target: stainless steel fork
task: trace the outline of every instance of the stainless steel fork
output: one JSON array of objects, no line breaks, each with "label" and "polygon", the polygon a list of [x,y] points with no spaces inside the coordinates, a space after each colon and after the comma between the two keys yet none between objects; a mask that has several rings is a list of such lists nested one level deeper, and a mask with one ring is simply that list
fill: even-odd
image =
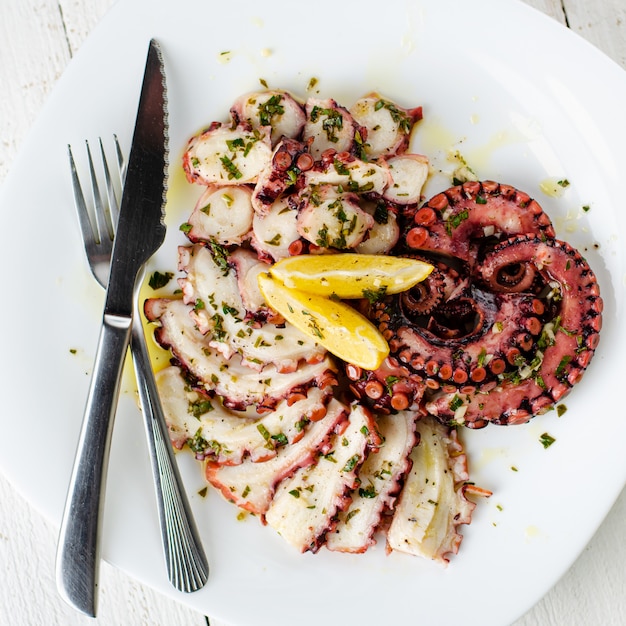
[{"label": "stainless steel fork", "polygon": [[[135,289],[135,308],[132,327],[131,348],[140,401],[148,439],[166,564],[169,580],[175,588],[185,592],[193,592],[204,586],[208,577],[208,564],[181,480],[174,457],[164,416],[150,362],[138,305],[140,288],[144,276],[139,276]],[[114,182],[101,139],[99,143],[106,188],[107,203],[102,199],[89,143],[86,142],[87,155],[93,199],[93,222],[84,197],[71,148],[68,149],[74,196],[87,258],[92,274],[104,289],[107,285],[115,230],[119,209]],[[124,174],[124,161],[117,137],[114,136],[118,174],[122,185]]]}]

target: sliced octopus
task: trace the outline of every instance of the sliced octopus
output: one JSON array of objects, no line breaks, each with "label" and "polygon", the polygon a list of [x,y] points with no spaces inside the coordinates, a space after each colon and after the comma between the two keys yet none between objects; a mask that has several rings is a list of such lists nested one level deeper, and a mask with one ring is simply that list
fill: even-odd
[{"label": "sliced octopus", "polygon": [[417,442],[416,429],[416,411],[401,411],[394,415],[387,414],[377,415],[376,426],[383,443],[370,452],[358,472],[358,484],[351,493],[349,506],[339,513],[337,522],[332,529],[326,533],[326,547],[333,551],[361,553],[376,543],[374,535],[385,512],[393,509],[398,494],[401,490],[404,478],[411,465],[410,455]]},{"label": "sliced octopus", "polygon": [[420,444],[414,448],[410,456],[412,467],[405,480],[403,488],[393,512],[393,517],[387,533],[387,541],[389,549],[444,562],[449,561],[449,555],[457,553],[463,537],[458,532],[458,526],[470,523],[475,504],[466,498],[466,487],[468,479],[466,460],[460,449],[455,431],[444,426],[431,418],[424,418],[417,423]]},{"label": "sliced octopus", "polygon": [[325,151],[330,149],[337,152],[343,152],[350,151],[354,146],[359,127],[348,110],[332,99],[321,99],[309,98],[305,104],[306,116],[306,121],[303,131],[303,141],[309,144],[311,153],[316,161]]},{"label": "sliced octopus", "polygon": [[359,405],[353,405],[350,409],[345,429],[332,435],[328,449],[319,453],[313,466],[299,468],[292,476],[281,482],[265,515],[265,521],[289,543],[303,552],[308,550],[316,552],[323,543],[325,535],[335,526],[338,512],[345,509],[351,490],[357,487],[359,469],[366,458],[373,439],[378,444],[376,423],[371,413]]},{"label": "sliced octopus", "polygon": [[369,158],[377,158],[381,156],[395,155],[405,153],[409,145],[410,134],[414,124],[422,118],[422,107],[416,107],[409,109],[403,107],[382,97],[376,93],[372,93],[356,101],[350,109],[353,118],[360,127],[364,135],[362,139],[363,153]]},{"label": "sliced octopus", "polygon": [[[202,245],[179,248],[179,268],[186,273],[180,281],[184,303],[194,305],[191,314],[199,331],[206,335],[211,347],[223,353],[227,359],[235,353],[239,354],[246,365],[259,371],[266,365],[272,363],[281,371],[295,370],[300,360],[320,360],[325,355],[325,350],[292,325],[251,324],[248,313],[253,314],[257,311],[247,311],[241,293],[242,281],[238,279],[236,271],[224,262],[217,263],[215,255],[210,249]],[[256,293],[262,302],[255,280],[247,280],[245,294],[248,299]],[[254,266],[263,267],[263,263],[251,261]],[[246,274],[253,272],[252,268],[245,266]],[[239,263],[240,273],[243,266]]]},{"label": "sliced octopus", "polygon": [[231,116],[236,124],[248,124],[253,128],[271,128],[270,134],[272,145],[275,146],[283,137],[292,138],[299,137],[306,121],[306,116],[302,105],[290,94],[284,91],[274,90],[266,90],[261,92],[248,93],[238,98],[231,108]]},{"label": "sliced octopus", "polygon": [[171,351],[176,361],[189,375],[194,385],[203,391],[219,395],[228,408],[243,409],[254,404],[258,411],[272,410],[281,399],[300,396],[301,390],[311,387],[323,388],[336,384],[336,366],[328,357],[303,363],[295,370],[286,372],[278,370],[272,363],[260,371],[249,368],[237,353],[226,359],[223,353],[212,347],[210,339],[199,331],[192,316],[193,307],[178,299],[149,299],[144,306],[147,319],[158,324],[154,332],[157,343]]},{"label": "sliced octopus", "polygon": [[207,480],[225,495],[227,499],[243,509],[259,515],[265,515],[271,505],[277,486],[285,479],[292,476],[298,469],[312,466],[321,452],[328,451],[333,434],[345,429],[347,410],[345,406],[333,399],[328,405],[327,412],[323,418],[311,424],[306,430],[303,437],[294,445],[284,446],[278,449],[277,454],[268,460],[257,464],[248,458],[238,465],[227,465],[209,461],[205,467]]},{"label": "sliced octopus", "polygon": [[246,125],[241,125],[234,128],[229,125],[215,123],[202,133],[191,139],[183,158],[183,165],[187,178],[191,182],[207,185],[214,184],[240,184],[255,183],[271,155],[271,140],[265,129],[253,129]]},{"label": "sliced octopus", "polygon": [[240,245],[248,236],[253,223],[254,211],[252,204],[252,191],[244,185],[212,185],[207,186],[204,192],[199,198],[195,207],[186,224],[187,236],[193,242],[216,242],[221,245]]},{"label": "sliced octopus", "polygon": [[266,461],[276,456],[279,447],[296,443],[302,439],[309,424],[320,420],[326,415],[328,402],[330,398],[330,390],[313,387],[296,396],[281,400],[271,411],[259,414],[255,411],[234,411],[225,407],[219,397],[213,397],[187,383],[182,368],[171,366],[157,372],[157,385],[163,396],[163,404],[172,442],[179,450],[186,444],[192,449],[199,460],[208,459],[224,465],[238,465],[248,458],[254,462]]}]

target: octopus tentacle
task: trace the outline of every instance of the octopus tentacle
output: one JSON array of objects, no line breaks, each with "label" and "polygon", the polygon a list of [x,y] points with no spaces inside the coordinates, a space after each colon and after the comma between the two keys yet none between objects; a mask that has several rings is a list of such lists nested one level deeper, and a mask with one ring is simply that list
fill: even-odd
[{"label": "octopus tentacle", "polygon": [[490,181],[469,181],[438,194],[420,207],[407,212],[404,233],[404,242],[407,251],[432,250],[472,263],[476,256],[473,245],[474,240],[493,236],[532,233],[542,234],[547,237],[554,237],[554,230],[551,221],[538,203],[525,193],[510,186]]},{"label": "octopus tentacle", "polygon": [[552,390],[553,399],[558,400],[565,384],[571,386],[577,382],[586,368],[598,343],[602,320],[603,305],[596,279],[586,261],[578,251],[565,242],[557,240],[543,240],[538,237],[523,236],[514,238],[497,246],[486,259],[481,272],[484,279],[496,275],[499,269],[510,263],[532,265],[554,282],[558,283],[558,293],[552,293],[552,300],[558,300],[558,315],[553,322],[553,338],[545,350],[542,374],[544,384]]},{"label": "octopus tentacle", "polygon": [[[407,256],[438,255],[430,277],[413,289],[368,305],[365,311],[390,343],[390,359],[402,373],[401,380],[412,387],[411,401],[423,402],[422,408],[443,420],[476,428],[492,423],[507,424],[524,422],[559,401],[582,376],[597,345],[601,322],[602,304],[596,279],[584,258],[570,245],[555,239],[552,224],[539,205],[526,194],[509,186],[488,181],[464,183],[435,196],[421,207],[403,212],[402,236],[396,250]],[[350,390],[376,410],[394,411],[393,394],[379,371],[350,376]],[[422,394],[415,390],[421,384]]]},{"label": "octopus tentacle", "polygon": [[[595,276],[580,253],[565,242],[528,235],[514,237],[499,244],[486,257],[480,272],[485,283],[490,284],[496,279],[500,270],[510,264],[530,264],[550,288],[541,316],[528,317],[526,325],[532,336],[530,345],[519,351],[497,377],[498,385],[478,387],[474,393],[465,393],[458,389],[443,389],[426,404],[426,410],[445,420],[452,420],[475,427],[485,426],[488,421],[501,424],[522,423],[563,398],[582,377],[598,344],[603,306]],[[533,311],[537,311],[542,303],[533,295],[531,305]],[[539,320],[535,324],[528,320]],[[515,297],[523,295],[508,294]]]}]

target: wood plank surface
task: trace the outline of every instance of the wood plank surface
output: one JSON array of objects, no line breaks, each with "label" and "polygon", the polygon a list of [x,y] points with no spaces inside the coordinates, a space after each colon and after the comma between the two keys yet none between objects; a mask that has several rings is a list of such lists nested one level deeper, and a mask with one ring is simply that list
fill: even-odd
[{"label": "wood plank surface", "polygon": [[[68,626],[207,626],[209,619],[142,585],[106,563],[102,565],[99,617],[94,620],[79,615],[59,599],[54,582],[54,561],[57,531],[19,495],[5,477],[0,478],[0,623],[21,626],[59,625]],[[1,0],[0,5],[0,183],[6,178],[12,163],[51,89],[78,48],[112,4],[114,0]],[[516,622],[515,626],[623,626],[626,622],[626,549],[622,540],[626,523],[626,491],[620,497],[601,528],[573,566],[541,602]],[[532,6],[569,27],[626,68],[626,1],[619,0],[525,0]],[[476,602],[489,606],[489,586],[476,585]],[[227,626],[212,618],[210,626]],[[581,494],[581,502],[572,504],[574,516],[576,506],[585,505]]]}]

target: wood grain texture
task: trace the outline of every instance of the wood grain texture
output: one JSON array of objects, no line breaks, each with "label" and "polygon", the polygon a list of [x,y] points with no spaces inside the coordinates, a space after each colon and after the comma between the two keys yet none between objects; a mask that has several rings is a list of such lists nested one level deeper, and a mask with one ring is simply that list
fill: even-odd
[{"label": "wood grain texture", "polygon": [[[106,563],[102,565],[99,617],[94,620],[80,616],[57,596],[54,580],[54,561],[57,531],[19,495],[5,478],[0,478],[0,623],[21,626],[62,624],[66,626],[207,626],[205,617],[140,584]],[[73,55],[114,1],[108,0],[1,0],[0,5],[0,183],[6,177],[11,165],[50,91]],[[624,492],[595,536],[574,565],[542,601],[516,622],[514,626],[587,626],[591,625],[620,626],[626,623],[626,542],[621,541],[625,530],[626,496]],[[525,0],[528,4],[571,28],[626,68],[626,3],[622,0]],[[488,612],[489,590],[477,589]],[[212,618],[210,626],[227,626]]]},{"label": "wood grain texture", "polygon": [[622,0],[612,0],[608,2],[586,2],[578,0],[564,0],[564,8],[570,28],[605,53],[623,67],[626,68],[626,2]]}]

